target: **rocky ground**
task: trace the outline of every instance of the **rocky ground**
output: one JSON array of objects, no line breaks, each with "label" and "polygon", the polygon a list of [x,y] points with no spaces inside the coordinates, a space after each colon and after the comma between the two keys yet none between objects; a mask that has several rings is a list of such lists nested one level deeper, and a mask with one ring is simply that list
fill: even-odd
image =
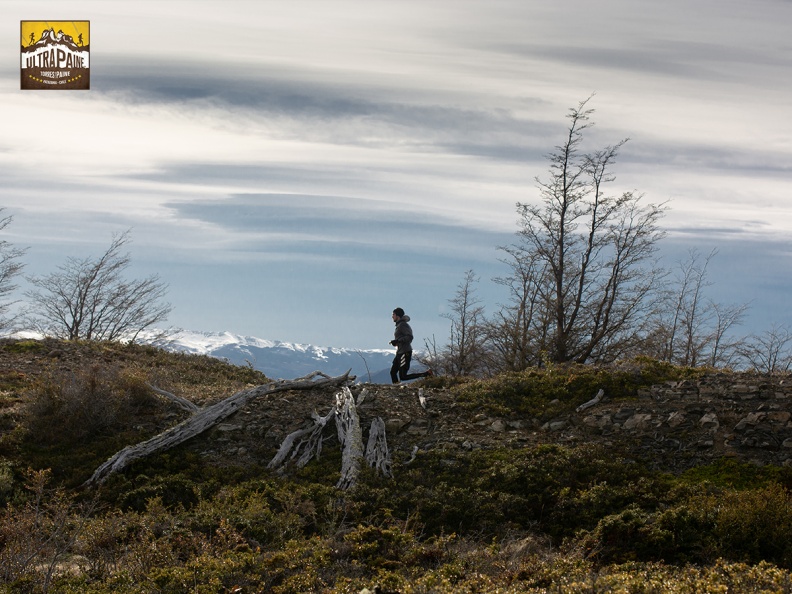
[{"label": "rocky ground", "polygon": [[[546,443],[599,443],[625,456],[643,460],[658,468],[677,471],[724,457],[760,464],[792,465],[792,375],[771,376],[712,372],[693,380],[659,384],[628,400],[611,400],[606,393],[602,401],[581,411],[542,421],[529,417],[493,417],[458,401],[452,390],[424,387],[418,382],[398,386],[366,384],[353,386],[365,439],[372,419],[379,417],[385,421],[388,444],[396,464],[403,463],[417,450],[461,451],[497,447],[521,448]],[[83,347],[52,341],[24,348],[9,342],[0,344],[0,395],[17,395],[2,399],[4,427],[9,428],[26,385],[45,373],[73,373],[91,364],[133,368],[152,382],[202,406],[220,400],[260,379],[251,369],[244,383],[217,360],[200,362],[198,377],[187,378],[152,351],[127,351],[106,347]],[[311,390],[276,393],[261,397],[188,444],[216,464],[268,463],[287,434],[313,423],[312,412],[325,416],[336,401],[332,390]],[[150,422],[149,433],[160,431],[184,418],[187,413],[174,409]],[[337,447],[332,426],[325,429],[326,448]],[[195,368],[196,362],[183,357]]]},{"label": "rocky ground", "polygon": [[[713,373],[694,381],[673,382],[654,386],[632,400],[610,401],[606,394],[601,402],[584,410],[543,422],[533,418],[501,418],[489,416],[458,403],[450,390],[421,388],[419,384],[397,386],[371,385],[354,387],[353,392],[359,400],[363,389],[366,393],[358,408],[365,436],[371,420],[379,416],[385,421],[389,447],[396,462],[407,460],[416,447],[420,450],[438,449],[448,451],[499,447],[520,448],[546,443],[596,443],[611,447],[622,455],[646,461],[655,467],[675,471],[706,463],[720,457],[734,458],[758,464],[792,465],[792,379],[788,376],[769,377],[750,374],[726,374]],[[230,456],[271,457],[287,434],[312,423],[311,411],[326,415],[334,401],[333,393],[308,391],[275,395],[252,403],[212,431],[204,442],[194,444],[206,454],[226,458]],[[333,432],[329,428],[324,434],[331,439]]]}]

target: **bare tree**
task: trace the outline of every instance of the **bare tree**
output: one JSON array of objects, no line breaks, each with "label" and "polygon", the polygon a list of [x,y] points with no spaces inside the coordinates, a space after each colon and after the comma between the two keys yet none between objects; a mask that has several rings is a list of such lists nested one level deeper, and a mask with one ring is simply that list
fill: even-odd
[{"label": "bare tree", "polygon": [[123,277],[130,264],[130,255],[121,251],[131,239],[130,231],[114,236],[110,246],[99,258],[70,258],[54,273],[41,277],[33,277],[28,280],[38,289],[26,294],[31,304],[31,321],[36,329],[48,335],[71,340],[118,340],[124,338],[134,340],[141,331],[165,320],[172,309],[171,305],[162,301],[168,288],[156,274],[143,279],[128,280]]},{"label": "bare tree", "polygon": [[[9,242],[5,240],[0,240],[0,330],[8,329],[14,322],[17,316],[10,313],[15,301],[8,301],[8,297],[18,288],[14,282],[15,278],[20,274],[24,266],[19,259],[26,253],[25,249],[15,247]],[[0,217],[0,231],[4,230],[12,222],[13,216]],[[0,213],[3,213],[5,209],[0,208]]]},{"label": "bare tree", "polygon": [[749,365],[758,371],[767,373],[786,372],[792,368],[792,333],[787,326],[774,324],[771,329],[766,331],[762,334],[751,338],[741,345],[741,353]]},{"label": "bare tree", "polygon": [[532,366],[540,366],[549,348],[548,340],[551,320],[545,305],[544,289],[548,284],[548,264],[542,260],[536,252],[528,253],[515,246],[499,247],[507,256],[500,260],[512,269],[508,276],[495,278],[494,282],[508,288],[508,299],[486,324],[486,336],[492,368],[497,371],[520,371]]},{"label": "bare tree", "polygon": [[479,280],[471,269],[465,272],[464,280],[459,284],[454,297],[449,300],[451,312],[442,316],[451,321],[449,341],[444,353],[439,358],[445,362],[444,373],[452,375],[473,375],[481,371],[484,363],[483,356],[484,343],[483,321],[484,308],[481,304],[481,300],[476,296],[476,284]]},{"label": "bare tree", "polygon": [[736,363],[739,357],[739,350],[745,339],[741,337],[730,337],[729,333],[734,326],[740,325],[749,307],[748,303],[727,305],[710,301],[710,307],[712,308],[714,325],[710,337],[710,352],[708,364],[713,367],[724,367],[731,366]]},{"label": "bare tree", "polygon": [[592,153],[581,153],[581,144],[593,110],[586,108],[587,100],[569,111],[570,123],[564,143],[548,156],[550,163],[549,179],[536,179],[542,199],[538,204],[517,204],[521,216],[520,249],[528,256],[538,258],[547,268],[549,276],[548,286],[542,289],[542,305],[551,319],[548,357],[553,361],[608,361],[619,356],[635,343],[651,309],[647,307],[662,271],[654,265],[653,258],[658,242],[665,234],[657,225],[665,211],[665,205],[641,204],[641,196],[629,191],[615,197],[606,195],[606,186],[615,179],[609,170],[626,140]]},{"label": "bare tree", "polygon": [[730,332],[741,323],[748,308],[748,304],[729,305],[716,302],[706,296],[706,289],[712,284],[708,277],[709,264],[718,252],[714,250],[704,257],[695,249],[690,249],[686,259],[679,262],[675,277],[666,292],[666,307],[656,327],[657,335],[662,337],[663,347],[655,356],[663,360],[682,365],[693,366],[705,364],[713,366],[729,365],[735,362],[741,350],[743,339],[730,336]]}]

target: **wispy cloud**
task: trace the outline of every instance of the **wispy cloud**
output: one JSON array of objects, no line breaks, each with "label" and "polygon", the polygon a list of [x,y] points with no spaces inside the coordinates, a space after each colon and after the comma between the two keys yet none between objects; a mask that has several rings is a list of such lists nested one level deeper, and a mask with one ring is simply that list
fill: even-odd
[{"label": "wispy cloud", "polygon": [[[555,4],[513,0],[376,3],[353,1],[276,3],[206,2],[130,3],[78,2],[69,8],[92,22],[92,90],[83,94],[18,92],[18,72],[0,60],[0,178],[3,184],[1,204],[14,212],[13,238],[31,246],[31,270],[39,274],[65,253],[98,250],[113,232],[133,227],[136,263],[156,269],[171,282],[178,323],[194,328],[211,319],[212,328],[287,340],[333,344],[336,337],[322,323],[330,309],[347,326],[357,313],[373,324],[385,302],[414,303],[409,308],[439,313],[466,268],[476,268],[485,281],[498,271],[496,246],[509,241],[516,227],[515,202],[537,200],[534,178],[547,174],[546,154],[563,141],[566,111],[593,93],[596,126],[587,131],[586,147],[598,147],[630,137],[615,168],[614,192],[637,190],[650,202],[668,202],[669,254],[685,244],[744,246],[724,252],[762,287],[771,272],[750,264],[750,255],[767,256],[783,271],[790,255],[779,248],[792,231],[790,117],[792,45],[787,42],[792,3],[772,0],[751,3],[719,0],[652,2],[617,0]],[[6,2],[10,18],[29,18],[28,3]],[[290,328],[273,309],[296,313],[300,329]],[[62,13],[59,2],[40,2],[36,11]],[[340,346],[354,346],[351,329]],[[268,306],[263,313],[257,296],[266,295]]]}]

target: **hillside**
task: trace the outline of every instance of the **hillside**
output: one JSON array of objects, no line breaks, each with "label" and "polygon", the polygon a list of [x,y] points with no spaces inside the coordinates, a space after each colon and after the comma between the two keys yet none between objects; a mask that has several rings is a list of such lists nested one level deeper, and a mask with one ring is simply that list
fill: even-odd
[{"label": "hillside", "polygon": [[[334,489],[342,456],[332,427],[325,431],[322,455],[301,470],[289,465],[281,475],[265,468],[288,433],[312,424],[312,413],[327,414],[334,402],[334,391],[313,390],[278,393],[256,399],[217,426],[174,449],[138,462],[113,478],[99,491],[99,507],[72,526],[60,550],[51,534],[24,566],[12,549],[32,511],[25,492],[51,493],[50,523],[66,511],[77,514],[97,493],[79,487],[99,464],[126,445],[141,442],[186,418],[189,414],[151,391],[152,384],[204,407],[268,379],[248,366],[237,367],[209,357],[165,352],[152,347],[9,340],[0,342],[0,500],[7,509],[0,539],[0,557],[7,565],[2,584],[41,584],[41,567],[48,562],[63,584],[93,584],[97,592],[188,591],[175,586],[190,572],[204,574],[208,592],[361,592],[380,583],[402,592],[543,591],[563,578],[581,585],[554,591],[588,591],[598,583],[625,584],[639,576],[689,586],[692,579],[719,585],[724,578],[715,561],[749,564],[729,567],[727,579],[770,584],[779,592],[792,585],[792,507],[788,490],[792,483],[792,377],[673,368],[644,360],[604,370],[578,367],[535,371],[482,381],[435,378],[404,386],[361,384],[353,386],[364,432],[375,417],[383,418],[393,462],[392,480],[365,472],[358,487],[343,494]],[[727,524],[746,511],[753,536],[743,542]],[[139,555],[159,548],[168,552],[143,563]],[[601,388],[605,399],[577,412]],[[50,469],[46,491],[36,470]],[[623,568],[624,561],[661,563]],[[678,573],[691,560],[700,568]],[[71,574],[62,565],[71,558]]]},{"label": "hillside", "polygon": [[[666,381],[639,389],[633,398],[613,398],[606,394],[602,402],[579,412],[560,409],[556,415],[550,410],[534,414],[512,410],[503,415],[484,403],[478,407],[460,396],[460,391],[444,387],[442,380],[396,386],[360,384],[352,388],[355,395],[367,389],[365,401],[359,408],[364,427],[373,417],[382,417],[388,429],[388,442],[395,455],[410,453],[412,449],[465,450],[502,447],[517,448],[545,444],[600,443],[667,470],[680,470],[724,457],[759,464],[792,465],[792,379],[788,376],[766,376],[750,373],[712,372],[700,372],[697,377]],[[9,341],[0,353],[0,381],[18,391],[47,373],[75,373],[89,366],[103,365],[147,373],[147,381],[202,405],[228,396],[247,385],[267,382],[263,375],[243,366],[229,366],[212,358],[195,355],[172,355],[152,348],[105,345],[75,345],[53,341]],[[255,401],[191,447],[213,449],[238,461],[239,446],[260,462],[272,454],[286,434],[308,422],[313,411],[325,414],[334,402],[332,392],[308,392]],[[176,412],[169,411],[154,426],[163,428]],[[420,405],[418,390],[426,397],[426,409]],[[224,450],[215,441],[234,443]]]}]

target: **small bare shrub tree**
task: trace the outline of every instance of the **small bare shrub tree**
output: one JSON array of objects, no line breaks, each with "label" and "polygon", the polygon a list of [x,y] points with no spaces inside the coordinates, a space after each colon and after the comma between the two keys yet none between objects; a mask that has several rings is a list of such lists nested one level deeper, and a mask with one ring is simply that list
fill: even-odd
[{"label": "small bare shrub tree", "polygon": [[33,277],[28,280],[38,289],[26,293],[32,309],[30,316],[32,327],[47,335],[70,340],[105,340],[112,341],[127,338],[134,340],[141,331],[167,319],[173,307],[162,300],[167,292],[167,287],[156,274],[143,279],[127,280],[124,275],[131,262],[130,255],[121,251],[131,239],[128,231],[113,237],[110,247],[98,258],[70,258],[55,272],[42,277]]},{"label": "small bare shrub tree", "polygon": [[695,249],[690,249],[685,260],[680,261],[665,291],[664,306],[657,317],[653,334],[654,344],[646,353],[665,361],[686,366],[708,365],[713,366],[726,366],[734,364],[744,349],[744,338],[733,335],[734,328],[740,325],[748,308],[748,304],[725,304],[716,302],[707,296],[707,288],[711,286],[708,274],[709,263],[718,254],[716,249],[704,257]]},{"label": "small bare shrub tree", "polygon": [[458,286],[454,297],[448,301],[451,309],[449,313],[442,315],[451,322],[449,342],[439,359],[444,363],[444,373],[457,376],[474,375],[482,371],[485,364],[484,353],[484,308],[481,304],[481,300],[476,296],[476,284],[479,280],[473,270],[468,270]]},{"label": "small bare shrub tree", "polygon": [[521,371],[533,366],[540,366],[550,347],[549,340],[552,319],[545,305],[545,292],[549,282],[548,267],[539,254],[527,252],[515,246],[498,248],[508,255],[500,260],[512,269],[510,275],[495,278],[494,282],[508,288],[508,299],[486,324],[486,334],[490,360],[493,369],[499,371]]},{"label": "small bare shrub tree", "polygon": [[786,325],[774,324],[770,329],[761,334],[747,339],[741,346],[741,354],[749,366],[758,371],[767,373],[786,372],[792,369],[792,333]]},{"label": "small bare shrub tree", "polygon": [[[14,280],[20,273],[24,266],[19,260],[27,250],[14,247],[11,243],[5,240],[0,240],[0,330],[7,329],[14,323],[16,316],[10,315],[10,311],[15,302],[7,300],[9,296],[17,287]],[[0,217],[0,231],[4,230],[13,220],[11,216]],[[0,214],[4,213],[4,209],[0,208]]]}]

